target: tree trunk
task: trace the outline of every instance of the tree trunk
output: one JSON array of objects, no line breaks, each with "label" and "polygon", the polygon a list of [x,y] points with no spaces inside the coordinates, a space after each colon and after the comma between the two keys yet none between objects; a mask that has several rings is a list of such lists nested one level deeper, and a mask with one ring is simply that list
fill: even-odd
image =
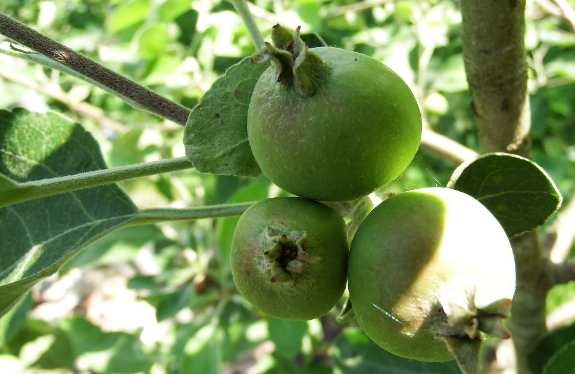
[{"label": "tree trunk", "polygon": [[[527,89],[527,65],[524,41],[525,17],[525,0],[461,0],[463,55],[481,153],[496,152],[507,152],[529,157],[530,149],[530,124],[529,101]],[[517,360],[517,373],[522,374],[530,373],[526,360],[528,352],[539,337],[546,331],[545,320],[545,298],[548,287],[548,272],[540,250],[535,231],[521,235],[512,240],[517,268],[517,288],[514,299],[509,325],[513,338]]]},{"label": "tree trunk", "polygon": [[481,152],[508,152],[528,157],[530,149],[530,118],[527,88],[527,64],[524,44],[525,10],[525,1],[507,0],[462,0],[461,5],[463,34],[462,34],[464,62],[472,101],[472,109],[476,121]]}]

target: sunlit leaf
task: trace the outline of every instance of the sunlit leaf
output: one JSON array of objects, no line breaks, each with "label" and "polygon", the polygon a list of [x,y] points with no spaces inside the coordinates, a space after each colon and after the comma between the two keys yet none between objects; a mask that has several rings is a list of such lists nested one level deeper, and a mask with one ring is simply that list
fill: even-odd
[{"label": "sunlit leaf", "polygon": [[151,366],[154,361],[153,357],[144,354],[138,335],[121,332],[104,332],[98,327],[89,322],[83,318],[79,317],[62,321],[61,328],[66,334],[71,344],[71,350],[62,354],[78,359],[93,372],[98,373],[129,373],[146,372]]},{"label": "sunlit leaf", "polygon": [[115,33],[145,20],[150,4],[150,0],[131,0],[120,4],[113,12],[109,21],[108,30],[111,33]]},{"label": "sunlit leaf", "polygon": [[531,230],[543,224],[561,205],[562,198],[555,184],[543,169],[530,160],[519,156],[503,153],[491,153],[482,155],[459,166],[454,172],[447,186],[468,194],[481,202],[499,221],[509,237]]},{"label": "sunlit leaf", "polygon": [[221,327],[213,324],[209,324],[202,327],[189,339],[185,347],[180,370],[183,373],[220,374],[221,350],[222,339],[224,335]]},{"label": "sunlit leaf", "polygon": [[173,20],[182,14],[191,9],[190,0],[166,0],[159,5],[158,10],[159,19],[162,21],[169,21]]},{"label": "sunlit leaf", "polygon": [[138,53],[142,56],[146,58],[153,58],[157,57],[158,53],[164,50],[166,44],[169,40],[169,34],[168,27],[163,24],[155,24],[145,29],[140,35],[138,42]]},{"label": "sunlit leaf", "polygon": [[274,343],[278,353],[283,356],[290,359],[296,356],[300,352],[302,345],[302,340],[307,331],[308,326],[305,321],[292,321],[270,317],[268,321],[268,329],[270,338]]}]

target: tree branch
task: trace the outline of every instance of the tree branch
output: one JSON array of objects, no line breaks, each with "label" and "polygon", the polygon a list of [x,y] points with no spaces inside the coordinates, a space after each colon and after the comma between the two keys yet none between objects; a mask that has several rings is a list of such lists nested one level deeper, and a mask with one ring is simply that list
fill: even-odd
[{"label": "tree branch", "polygon": [[524,374],[531,373],[527,360],[527,356],[536,342],[546,331],[546,307],[545,303],[547,293],[553,284],[549,277],[549,263],[544,260],[535,232],[531,231],[511,239],[516,264],[517,284],[508,325],[511,332],[516,353],[517,373]]},{"label": "tree branch", "polygon": [[488,2],[468,0],[461,0],[463,53],[467,78],[472,99],[472,107],[478,130],[480,148],[483,153],[500,151],[512,153],[528,157],[530,149],[530,116],[528,102],[527,79],[527,60],[523,41],[524,35],[525,0],[519,0]]},{"label": "tree branch", "polygon": [[[500,151],[514,153],[528,158],[530,151],[530,120],[526,53],[524,43],[525,17],[525,0],[491,1],[461,0],[463,55],[469,88],[472,99],[472,108],[478,131],[480,148],[483,153]],[[509,324],[516,352],[517,372],[523,374],[530,372],[527,362],[527,355],[535,342],[546,331],[545,314],[545,305],[546,295],[550,287],[549,268],[541,250],[535,230],[521,235],[512,239],[517,271],[517,284]]]},{"label": "tree branch", "polygon": [[142,210],[140,212],[136,218],[130,222],[130,225],[140,225],[170,221],[223,217],[240,215],[255,202],[248,202],[246,203],[242,203],[215,205],[189,208],[184,209],[166,208],[154,208]]},{"label": "tree branch", "polygon": [[556,264],[550,263],[550,276],[551,286],[561,284],[565,284],[571,281],[575,280],[575,258],[571,258],[563,262]]},{"label": "tree branch", "polygon": [[420,147],[431,152],[450,160],[458,165],[477,156],[477,152],[476,152],[449,138],[435,132],[429,129],[423,129]]},{"label": "tree branch", "polygon": [[[11,184],[3,189],[0,195],[0,207],[8,206],[17,203],[29,200],[53,195],[117,182],[136,178],[181,170],[189,169],[193,167],[190,161],[185,157],[180,157],[152,162],[92,171],[77,174],[19,183]],[[8,180],[3,180],[9,183],[14,181]]]},{"label": "tree branch", "polygon": [[66,105],[72,111],[82,116],[93,120],[98,123],[104,128],[119,132],[124,131],[125,127],[122,123],[113,119],[106,115],[104,111],[100,108],[83,101],[79,102],[74,101],[71,97],[56,84],[43,84],[26,79],[0,69],[0,78],[10,81],[49,97]]},{"label": "tree branch", "polygon": [[569,204],[563,207],[559,212],[553,223],[547,228],[543,240],[544,249],[548,250],[550,260],[554,263],[559,263],[565,260],[575,240],[575,225],[572,223],[575,222],[575,192],[571,197]]},{"label": "tree branch", "polygon": [[[565,284],[571,281],[575,280],[575,258],[571,258],[563,262],[557,264],[553,263],[549,263],[549,269],[551,286],[561,284]],[[558,327],[568,321],[572,320],[575,316],[575,299],[572,299],[562,304],[556,308],[547,316],[546,323],[548,329],[553,329]]]},{"label": "tree branch", "polygon": [[555,3],[559,8],[561,12],[561,17],[562,17],[569,23],[570,27],[574,32],[575,30],[575,11],[573,7],[565,0],[554,0]]},{"label": "tree branch", "polygon": [[77,73],[82,78],[89,82],[98,86],[115,95],[120,97],[132,106],[149,111],[161,117],[166,118],[185,126],[190,110],[117,73],[107,68],[19,22],[0,12],[0,33],[10,38],[20,44],[29,48]]}]

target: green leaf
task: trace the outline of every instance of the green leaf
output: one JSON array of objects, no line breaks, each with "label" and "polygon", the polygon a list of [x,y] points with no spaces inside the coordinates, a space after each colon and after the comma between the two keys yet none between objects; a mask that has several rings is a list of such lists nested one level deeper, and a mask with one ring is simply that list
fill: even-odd
[{"label": "green leaf", "polygon": [[161,239],[161,233],[158,227],[154,225],[141,225],[124,227],[109,234],[88,246],[74,257],[64,266],[64,270],[70,269],[75,267],[90,268],[90,269],[114,263],[132,261],[137,254],[146,243],[155,241]]},{"label": "green leaf", "polygon": [[213,324],[208,324],[199,329],[187,342],[185,348],[180,369],[182,374],[193,374],[197,373],[208,374],[220,374],[221,348],[224,333],[220,326]]},{"label": "green leaf", "polygon": [[144,21],[148,12],[150,5],[150,0],[133,0],[131,1],[125,2],[115,8],[111,16],[108,26],[108,31],[111,33],[115,33],[136,24]]},{"label": "green leaf", "polygon": [[512,237],[531,230],[541,225],[560,207],[562,200],[560,193],[554,183],[544,170],[531,160],[515,155],[503,153],[491,153],[482,155],[459,166],[454,172],[447,186],[468,194],[481,202],[498,219],[508,236]]},{"label": "green leaf", "polygon": [[527,357],[529,366],[533,374],[542,374],[546,365],[562,348],[575,340],[575,323],[573,324],[556,329],[549,332],[539,339]]},{"label": "green leaf", "polygon": [[158,277],[155,275],[137,275],[129,279],[128,284],[128,288],[132,289],[141,290],[146,290],[152,293],[158,293],[162,291],[164,287],[158,283],[156,279]]},{"label": "green leaf", "polygon": [[[219,324],[225,332],[225,336],[222,342],[222,360],[225,362],[235,362],[240,361],[242,356],[247,352],[255,348],[268,338],[267,327],[267,321],[258,319],[253,312],[253,308],[246,307],[246,300],[237,299],[239,300],[231,300],[226,305],[223,311]],[[262,333],[260,334],[253,332],[256,330]]]},{"label": "green leaf", "polygon": [[61,326],[62,330],[67,336],[71,344],[71,350],[66,353],[73,353],[73,357],[82,360],[92,372],[99,373],[128,373],[147,372],[154,362],[154,358],[144,353],[142,349],[142,344],[137,334],[131,334],[123,332],[104,332],[98,327],[89,322],[83,318],[79,317],[62,321]]},{"label": "green leaf", "polygon": [[173,20],[187,11],[191,9],[190,6],[190,0],[168,0],[159,5],[157,12],[160,20],[165,22]]},{"label": "green leaf", "polygon": [[0,346],[5,346],[6,342],[10,341],[19,331],[24,324],[28,316],[30,311],[34,305],[34,301],[29,293],[28,295],[20,300],[15,307],[10,310],[10,311],[0,318]]},{"label": "green leaf", "polygon": [[[217,230],[218,238],[219,250],[222,262],[226,268],[230,268],[230,258],[233,235],[239,218],[238,216],[221,218],[218,222]],[[270,184],[268,180],[262,180],[256,179],[249,184],[239,189],[230,199],[227,203],[235,203],[250,202],[262,200],[268,197],[268,192]]]},{"label": "green leaf", "polygon": [[542,374],[575,374],[575,340],[574,340],[564,346],[553,356],[545,366]]},{"label": "green leaf", "polygon": [[[0,209],[0,236],[2,240],[0,248],[0,316],[4,315],[35,283],[57,271],[63,264],[80,250],[100,237],[128,223],[138,211],[130,200],[115,184],[61,194],[16,204]],[[98,144],[82,127],[54,113],[41,114],[15,108],[12,112],[0,111],[0,173],[18,182],[37,180],[106,168]]]},{"label": "green leaf", "polygon": [[268,321],[268,328],[270,339],[274,342],[276,349],[275,351],[282,356],[290,359],[296,356],[300,352],[302,345],[302,340],[307,331],[308,326],[306,321],[294,321],[281,319],[270,317]]},{"label": "green leaf", "polygon": [[299,365],[297,367],[294,360],[286,358],[285,356],[278,353],[277,348],[274,352],[263,355],[254,366],[254,370],[256,373],[275,374],[292,374],[310,373],[318,374],[314,371],[306,370]]},{"label": "green leaf", "polygon": [[166,53],[159,55],[151,64],[144,78],[140,83],[148,86],[155,85],[164,85],[169,76],[176,70],[180,67],[181,63],[182,63],[180,58]]},{"label": "green leaf", "polygon": [[70,370],[74,370],[74,357],[71,353],[72,349],[71,343],[68,337],[58,328],[43,320],[27,319],[21,331],[17,335],[12,343],[12,347],[16,348],[19,353],[20,360],[28,366],[45,369],[67,368]]},{"label": "green leaf", "polygon": [[155,24],[145,29],[140,35],[138,42],[138,53],[142,56],[149,59],[157,57],[158,54],[163,51],[166,45],[169,40],[169,34],[168,27],[163,24]]},{"label": "green leaf", "polygon": [[160,322],[175,315],[178,312],[188,305],[192,297],[193,293],[192,286],[186,285],[181,289],[172,293],[166,295],[162,295],[156,307],[156,317],[158,322]]},{"label": "green leaf", "polygon": [[257,65],[252,63],[247,56],[240,62],[229,68],[224,75],[215,82],[192,110],[185,128],[184,141],[187,156],[197,170],[204,173],[249,176],[258,176],[261,172],[252,154],[247,137],[247,113],[253,90],[261,73],[266,69],[268,64]]},{"label": "green leaf", "polygon": [[463,64],[463,58],[461,54],[458,54],[451,56],[446,60],[441,62],[441,68],[436,78],[433,80],[432,87],[439,91],[451,93],[461,92],[467,90],[468,86]]},{"label": "green leaf", "polygon": [[361,329],[351,328],[345,328],[337,339],[333,347],[335,360],[334,365],[341,372],[348,374],[381,373],[392,374],[462,374],[455,361],[450,361],[443,363],[434,363],[411,360],[396,356],[384,350],[371,341]]},{"label": "green leaf", "polygon": [[4,193],[17,190],[18,186],[17,182],[16,182],[9,178],[1,174],[0,175],[0,193]]}]

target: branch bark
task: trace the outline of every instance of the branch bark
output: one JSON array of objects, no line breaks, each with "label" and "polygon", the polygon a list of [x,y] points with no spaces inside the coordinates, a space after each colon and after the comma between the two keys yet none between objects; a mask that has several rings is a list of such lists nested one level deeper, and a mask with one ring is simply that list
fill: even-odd
[{"label": "branch bark", "polygon": [[86,80],[120,97],[132,106],[149,111],[157,115],[183,125],[187,122],[188,109],[113,71],[19,22],[0,12],[0,33],[62,65],[76,72]]},{"label": "branch bark", "polygon": [[15,83],[39,93],[45,95],[66,105],[72,111],[81,116],[92,119],[104,128],[119,132],[124,131],[125,126],[121,122],[117,121],[106,115],[104,111],[100,108],[83,101],[79,102],[75,101],[56,84],[48,84],[51,82],[36,82],[16,75],[12,72],[0,70],[0,78]]},{"label": "branch bark", "polygon": [[566,259],[575,240],[575,225],[572,224],[575,220],[575,191],[569,199],[569,203],[560,210],[555,220],[546,230],[546,234],[544,238],[546,246],[549,250],[549,256],[552,262],[558,264]]},{"label": "branch bark", "polygon": [[472,101],[472,107],[477,126],[481,151],[486,153],[500,151],[513,153],[528,157],[530,149],[530,120],[527,89],[527,62],[523,40],[524,32],[525,0],[488,1],[462,0],[461,4],[463,35],[462,33],[464,63]]},{"label": "branch bark", "polygon": [[455,141],[442,135],[437,133],[430,129],[424,127],[421,140],[420,148],[429,151],[449,160],[458,165],[479,155],[474,150],[470,149]]},{"label": "branch bark", "polygon": [[[472,107],[477,127],[480,149],[483,153],[500,151],[513,153],[526,157],[530,155],[530,123],[529,100],[527,88],[527,62],[524,43],[525,19],[525,0],[489,1],[461,0],[463,56],[472,102]],[[517,270],[517,285],[509,325],[513,338],[517,359],[517,373],[522,374],[530,373],[527,362],[527,356],[534,343],[546,331],[545,316],[545,298],[551,283],[548,262],[542,254],[535,231],[520,235],[512,240]]]}]

